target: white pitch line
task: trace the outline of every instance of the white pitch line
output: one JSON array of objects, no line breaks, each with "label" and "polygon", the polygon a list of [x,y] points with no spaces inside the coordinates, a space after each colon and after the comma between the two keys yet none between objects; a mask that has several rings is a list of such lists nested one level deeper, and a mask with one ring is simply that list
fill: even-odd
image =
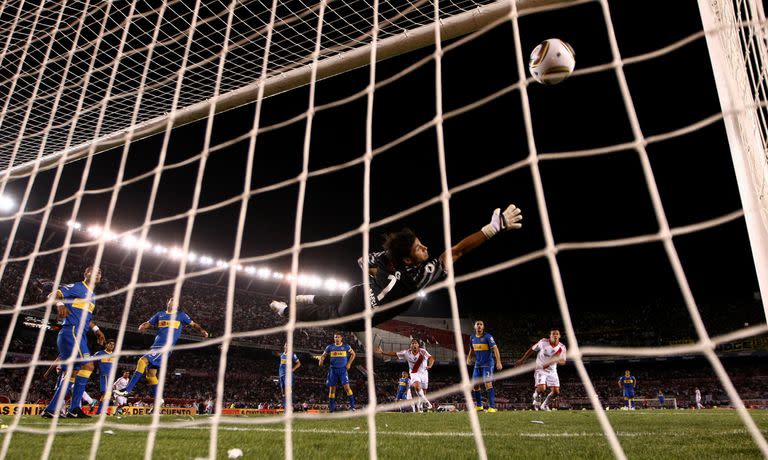
[{"label": "white pitch line", "polygon": [[[556,432],[550,433],[528,432],[512,432],[508,433],[484,432],[482,436],[491,437],[554,438],[605,437],[602,432],[583,432]],[[381,435],[407,437],[474,437],[472,432],[439,432],[385,431],[377,430],[377,434]],[[312,428],[308,429],[294,428],[291,432],[302,434],[367,435],[368,431],[359,429],[345,430]],[[616,432],[617,436],[626,438],[658,436],[673,437],[690,437],[691,432],[672,432],[646,431],[644,432]],[[282,433],[286,430],[282,428],[252,427],[240,427],[220,426],[219,431],[261,432],[266,433]],[[735,429],[707,433],[706,436],[721,436],[745,435],[749,433],[744,429]],[[136,430],[148,425],[136,424],[123,424],[122,426]],[[176,429],[185,429],[206,430],[211,428],[196,426]],[[44,425],[49,423],[43,422],[32,422],[24,425]],[[115,427],[116,431],[121,428]],[[764,434],[767,430],[762,430]]]}]

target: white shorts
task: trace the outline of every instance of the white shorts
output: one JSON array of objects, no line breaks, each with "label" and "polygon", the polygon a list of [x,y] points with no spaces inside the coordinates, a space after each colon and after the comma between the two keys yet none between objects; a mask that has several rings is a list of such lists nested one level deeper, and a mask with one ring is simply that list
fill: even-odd
[{"label": "white shorts", "polygon": [[118,406],[122,406],[126,404],[127,404],[127,398],[123,396],[115,396],[115,401]]},{"label": "white shorts", "polygon": [[428,376],[428,372],[425,370],[415,373],[410,373],[411,385],[412,387],[415,382],[420,382],[421,388],[426,389],[428,388],[428,384],[429,380]]},{"label": "white shorts", "polygon": [[558,376],[556,371],[540,369],[536,369],[534,374],[535,386],[544,385],[548,387],[559,387],[560,385]]}]

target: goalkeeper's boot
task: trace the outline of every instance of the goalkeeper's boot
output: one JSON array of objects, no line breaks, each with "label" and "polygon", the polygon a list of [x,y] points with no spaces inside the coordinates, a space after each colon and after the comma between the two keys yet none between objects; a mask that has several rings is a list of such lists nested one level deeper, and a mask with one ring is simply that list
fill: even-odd
[{"label": "goalkeeper's boot", "polygon": [[285,302],[279,301],[272,301],[269,305],[270,309],[276,314],[280,316],[284,316],[284,313],[288,306]]}]

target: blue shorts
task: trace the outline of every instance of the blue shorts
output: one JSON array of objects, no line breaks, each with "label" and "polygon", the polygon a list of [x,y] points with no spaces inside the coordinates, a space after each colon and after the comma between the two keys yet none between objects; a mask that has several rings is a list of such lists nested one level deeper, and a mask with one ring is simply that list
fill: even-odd
[{"label": "blue shorts", "polygon": [[[281,391],[284,391],[286,385],[285,382],[285,375],[280,375],[279,378],[279,383]],[[293,387],[295,393],[295,372],[292,376],[292,389]]]},{"label": "blue shorts", "polygon": [[346,367],[338,368],[331,367],[328,372],[327,387],[334,387],[340,385],[345,385],[349,384],[348,373]]},{"label": "blue shorts", "polygon": [[629,391],[625,390],[624,393],[624,398],[634,398],[635,396],[635,392],[633,391]]},{"label": "blue shorts", "polygon": [[406,399],[407,397],[407,387],[399,387],[398,392],[396,398],[398,400]]},{"label": "blue shorts", "polygon": [[[64,326],[59,332],[57,338],[57,346],[60,359],[65,360],[69,359],[74,351],[76,359],[85,359],[90,357],[86,335],[87,330],[83,330],[79,343],[76,343],[77,326]],[[74,363],[73,370],[79,370],[83,363]]]},{"label": "blue shorts", "polygon": [[479,381],[481,378],[483,383],[491,383],[493,380],[493,367],[475,367],[473,372],[472,379]]},{"label": "blue shorts", "polygon": [[[148,363],[147,368],[149,369],[154,368],[159,369],[161,366],[164,358],[163,357],[164,354],[161,351],[156,353],[150,353],[143,356],[143,358],[147,359]],[[170,352],[167,352],[166,358],[170,358]]]}]

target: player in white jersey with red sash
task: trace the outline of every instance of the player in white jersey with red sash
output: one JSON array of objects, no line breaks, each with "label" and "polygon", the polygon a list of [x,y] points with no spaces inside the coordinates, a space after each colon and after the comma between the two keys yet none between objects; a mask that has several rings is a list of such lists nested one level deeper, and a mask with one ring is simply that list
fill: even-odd
[{"label": "player in white jersey with red sash", "polygon": [[[523,365],[533,352],[537,352],[536,365],[534,375],[535,389],[533,396],[533,403],[534,409],[550,410],[549,407],[550,400],[556,400],[559,395],[560,384],[557,372],[557,364],[563,365],[566,361],[566,346],[560,342],[560,331],[554,327],[550,332],[549,338],[543,338],[526,351],[524,355],[517,361],[517,365]],[[542,403],[541,397],[548,387],[551,390]]]},{"label": "player in white jersey with red sash", "polygon": [[416,339],[412,339],[408,349],[397,352],[384,352],[379,345],[377,353],[386,356],[395,357],[407,361],[409,366],[410,378],[410,385],[414,390],[419,399],[417,405],[420,412],[425,404],[428,409],[432,409],[432,405],[427,399],[424,392],[428,387],[429,378],[428,371],[434,363],[435,359],[428,351],[420,346],[420,342]]}]

